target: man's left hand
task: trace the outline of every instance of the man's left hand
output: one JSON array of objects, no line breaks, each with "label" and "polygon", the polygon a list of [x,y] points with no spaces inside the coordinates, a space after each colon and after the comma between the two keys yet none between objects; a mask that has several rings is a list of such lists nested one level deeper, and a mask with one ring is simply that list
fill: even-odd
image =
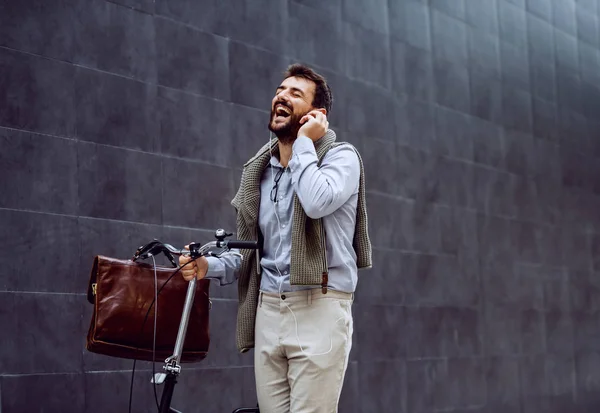
[{"label": "man's left hand", "polygon": [[314,142],[318,140],[325,135],[329,125],[326,115],[321,112],[317,110],[313,110],[306,115],[302,117],[300,121],[301,127],[298,132],[298,136],[306,136]]}]

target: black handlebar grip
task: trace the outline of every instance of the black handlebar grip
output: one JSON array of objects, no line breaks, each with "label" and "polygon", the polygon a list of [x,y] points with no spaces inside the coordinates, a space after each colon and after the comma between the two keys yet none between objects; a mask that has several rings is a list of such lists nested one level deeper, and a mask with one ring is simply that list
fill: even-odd
[{"label": "black handlebar grip", "polygon": [[246,241],[236,240],[232,240],[230,241],[225,241],[227,245],[229,248],[242,249],[257,249],[258,247],[258,242],[256,241]]}]

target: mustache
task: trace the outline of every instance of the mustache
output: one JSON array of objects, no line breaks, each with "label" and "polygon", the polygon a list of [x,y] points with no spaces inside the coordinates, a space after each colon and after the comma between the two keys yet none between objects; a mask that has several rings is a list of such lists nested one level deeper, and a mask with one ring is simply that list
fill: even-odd
[{"label": "mustache", "polygon": [[277,106],[278,105],[282,105],[289,109],[289,110],[293,112],[293,109],[289,103],[285,101],[281,100],[277,100],[273,106],[272,111],[275,111],[275,109]]}]

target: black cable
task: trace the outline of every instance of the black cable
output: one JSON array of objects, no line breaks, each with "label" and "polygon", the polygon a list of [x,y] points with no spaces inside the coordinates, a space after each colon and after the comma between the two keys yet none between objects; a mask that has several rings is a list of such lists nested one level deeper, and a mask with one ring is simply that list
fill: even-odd
[{"label": "black cable", "polygon": [[[134,381],[135,371],[136,366],[137,358],[134,358],[130,388],[129,403],[129,413],[131,413],[132,403],[132,397]],[[193,259],[188,262],[182,266],[178,267],[169,277],[163,284],[156,295],[156,296],[160,295],[161,291],[165,286],[182,268],[191,263],[195,261],[195,259]],[[143,330],[151,309],[155,302],[154,298],[148,309],[143,322],[139,335],[138,342],[142,334]],[[154,351],[153,352],[153,364],[155,356]],[[136,353],[139,349],[139,347],[136,347]],[[153,371],[154,369],[154,363],[153,365]],[[160,409],[160,407],[157,408]]]}]

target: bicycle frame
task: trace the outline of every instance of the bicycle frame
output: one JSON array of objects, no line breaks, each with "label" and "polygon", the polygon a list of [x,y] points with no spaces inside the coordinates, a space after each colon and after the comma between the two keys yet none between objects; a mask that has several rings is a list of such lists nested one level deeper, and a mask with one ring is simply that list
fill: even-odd
[{"label": "bicycle frame", "polygon": [[[163,372],[155,374],[151,382],[160,385],[165,385],[161,398],[159,409],[159,413],[183,413],[171,407],[174,389],[181,371],[180,361],[184,342],[186,336],[190,313],[193,305],[195,295],[197,278],[193,278],[188,285],[186,297],[173,354],[164,361]],[[209,252],[214,248],[221,248],[227,251],[233,248],[240,249],[258,249],[257,241],[225,240],[231,234],[222,229],[218,229],[215,233],[216,240],[201,246],[196,243],[191,243],[188,250],[175,248],[171,245],[155,240],[139,248],[131,260],[145,259],[163,252],[175,268],[177,266],[174,256],[187,255],[194,259],[209,255],[216,256],[221,255]],[[239,408],[232,413],[259,413],[258,408]]]}]

